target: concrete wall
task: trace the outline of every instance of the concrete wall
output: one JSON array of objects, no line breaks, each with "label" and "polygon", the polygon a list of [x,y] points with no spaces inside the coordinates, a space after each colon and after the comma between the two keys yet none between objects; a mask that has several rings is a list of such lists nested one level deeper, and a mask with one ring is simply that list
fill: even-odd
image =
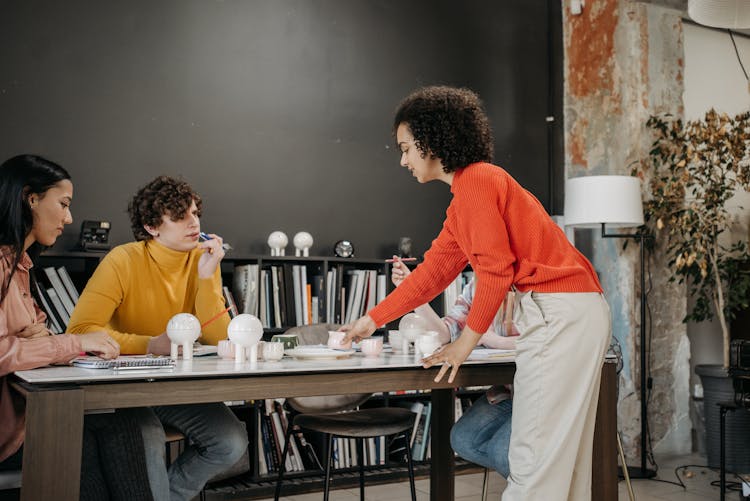
[{"label": "concrete wall", "polygon": [[[565,83],[564,96],[565,118],[565,163],[566,177],[603,174],[630,174],[631,166],[647,155],[650,140],[644,126],[649,115],[664,112],[681,115],[683,111],[683,45],[682,22],[677,11],[631,1],[601,0],[587,2],[581,15],[570,15],[569,2],[565,0],[564,17]],[[689,417],[689,342],[681,319],[685,316],[686,299],[684,290],[668,282],[670,271],[658,258],[649,260],[649,294],[650,322],[647,336],[650,370],[653,386],[649,407],[649,419],[653,446],[657,452],[689,453],[691,424]],[[591,243],[590,254],[602,281],[612,312],[614,337],[620,342],[624,357],[624,368],[620,374],[618,414],[619,426],[629,464],[639,464],[640,439],[639,348],[640,344],[639,307],[639,260],[636,245],[623,246],[624,239],[600,239],[594,231],[586,230]]]}]

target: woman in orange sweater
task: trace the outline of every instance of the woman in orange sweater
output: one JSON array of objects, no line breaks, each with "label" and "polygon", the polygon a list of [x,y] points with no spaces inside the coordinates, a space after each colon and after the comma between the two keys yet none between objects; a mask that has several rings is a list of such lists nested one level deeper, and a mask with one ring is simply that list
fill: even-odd
[{"label": "woman in orange sweater", "polygon": [[394,130],[402,163],[421,184],[436,180],[449,184],[453,197],[442,229],[418,267],[386,299],[346,329],[350,340],[370,336],[377,328],[437,296],[469,263],[475,272],[476,292],[464,329],[458,339],[423,361],[426,368],[441,365],[435,380],[440,381],[450,370],[447,381],[452,382],[460,367],[490,325],[510,287],[518,292],[514,322],[521,333],[517,341],[515,388],[509,457],[510,473],[503,500],[590,500],[592,445],[601,367],[611,334],[609,310],[593,267],[569,242],[538,200],[501,168],[492,164],[493,146],[492,131],[478,95],[469,90],[441,86],[420,88],[400,103],[394,121]]}]

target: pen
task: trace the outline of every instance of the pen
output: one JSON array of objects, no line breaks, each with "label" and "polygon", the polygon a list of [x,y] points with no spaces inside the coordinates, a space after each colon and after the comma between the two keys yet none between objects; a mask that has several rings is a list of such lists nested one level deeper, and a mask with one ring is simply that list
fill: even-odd
[{"label": "pen", "polygon": [[[204,241],[211,240],[214,238],[204,232],[200,232],[199,234],[199,238]],[[221,245],[224,250],[231,250],[234,248],[229,244],[225,242]]]},{"label": "pen", "polygon": [[201,325],[201,329],[205,327],[213,322],[219,318],[225,313],[229,311],[231,308],[231,306],[226,308],[207,321]]},{"label": "pen", "polygon": [[410,262],[417,261],[417,257],[408,257],[410,258],[386,259],[385,262],[388,263],[393,263],[397,261],[398,260],[404,262]]}]

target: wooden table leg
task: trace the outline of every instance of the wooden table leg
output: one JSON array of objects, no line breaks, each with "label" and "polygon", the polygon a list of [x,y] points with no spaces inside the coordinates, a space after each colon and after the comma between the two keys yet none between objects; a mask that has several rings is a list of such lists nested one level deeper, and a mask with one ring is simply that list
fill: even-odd
[{"label": "wooden table leg", "polygon": [[616,363],[605,363],[603,367],[600,387],[593,446],[592,485],[592,500],[599,501],[617,501],[618,497],[617,448],[616,442],[617,434]]},{"label": "wooden table leg", "polygon": [[431,431],[430,447],[431,451],[430,496],[431,501],[442,500],[454,500],[454,468],[455,462],[454,453],[450,445],[450,431],[454,423],[454,389],[433,389],[431,393],[432,404]]},{"label": "wooden table leg", "polygon": [[83,417],[84,391],[78,388],[50,391],[41,390],[26,392],[26,435],[24,444],[21,497],[22,501],[54,500],[59,501],[77,501],[79,497],[83,427]]}]

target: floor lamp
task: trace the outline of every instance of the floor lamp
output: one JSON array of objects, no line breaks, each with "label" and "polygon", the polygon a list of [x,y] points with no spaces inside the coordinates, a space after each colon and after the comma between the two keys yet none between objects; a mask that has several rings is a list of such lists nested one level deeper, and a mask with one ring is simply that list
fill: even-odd
[{"label": "floor lamp", "polygon": [[632,228],[641,227],[644,223],[640,181],[637,177],[609,175],[605,176],[585,176],[566,180],[565,195],[564,220],[565,226],[588,228],[601,228],[601,238],[622,238],[638,240],[640,252],[640,393],[641,427],[641,462],[639,467],[626,467],[631,478],[652,478],[656,472],[647,468],[647,412],[646,323],[645,256],[644,240],[649,237],[641,230],[637,230],[633,233],[607,233],[605,228]]}]

